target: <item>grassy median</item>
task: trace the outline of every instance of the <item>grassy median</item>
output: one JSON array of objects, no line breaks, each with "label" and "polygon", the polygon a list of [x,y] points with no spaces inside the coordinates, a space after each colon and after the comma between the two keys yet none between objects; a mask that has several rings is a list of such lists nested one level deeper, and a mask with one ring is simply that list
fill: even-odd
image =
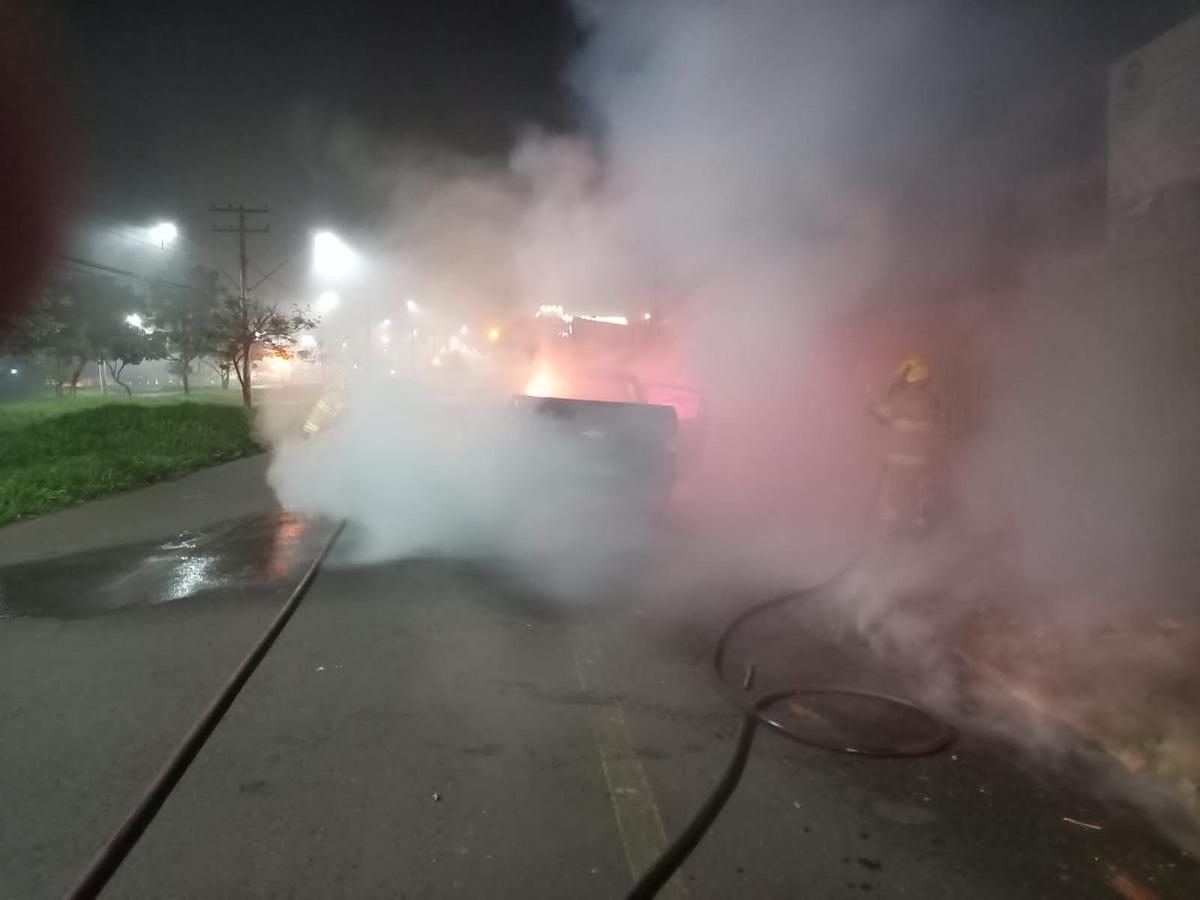
[{"label": "grassy median", "polygon": [[239,405],[237,391],[191,399],[154,397],[125,400],[80,397],[0,405],[0,525],[134,488],[258,452],[250,420]]}]

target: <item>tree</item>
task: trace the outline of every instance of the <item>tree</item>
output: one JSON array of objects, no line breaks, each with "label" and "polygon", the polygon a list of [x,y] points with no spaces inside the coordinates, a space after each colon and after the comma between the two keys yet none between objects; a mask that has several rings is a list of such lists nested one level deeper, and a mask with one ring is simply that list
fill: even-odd
[{"label": "tree", "polygon": [[123,318],[103,323],[112,327],[95,336],[95,346],[101,363],[107,370],[115,383],[121,386],[132,397],[131,387],[121,379],[126,366],[138,365],[147,360],[165,358],[165,342],[158,333]]},{"label": "tree", "polygon": [[112,380],[132,396],[132,389],[122,379],[123,371],[130,365],[138,365],[147,360],[163,358],[165,351],[164,341],[147,323],[149,312],[149,299],[126,285],[111,280],[93,278],[88,283],[85,296],[87,332],[89,350],[110,375]]},{"label": "tree", "polygon": [[217,272],[194,266],[185,285],[157,281],[152,286],[149,303],[148,325],[163,343],[164,349],[162,357],[171,363],[171,371],[180,376],[185,395],[190,393],[189,377],[195,362],[214,352],[218,329],[218,316],[229,295],[220,288]]},{"label": "tree", "polygon": [[89,275],[75,275],[48,286],[34,304],[30,312],[10,337],[9,344],[14,351],[32,357],[48,370],[50,379],[60,397],[66,388],[74,395],[83,367],[94,358],[115,374],[115,379],[120,384],[119,373],[127,366],[155,356],[154,342],[148,335],[130,326],[125,318],[140,308],[140,300],[131,288],[108,277]]},{"label": "tree", "polygon": [[230,364],[241,388],[243,404],[246,408],[252,407],[251,386],[251,370],[254,351],[259,348],[287,358],[291,356],[294,341],[299,332],[316,327],[318,320],[310,316],[306,309],[297,309],[288,314],[275,305],[252,295],[244,298],[229,296],[223,303],[217,317],[217,345],[219,357]]},{"label": "tree", "polygon": [[206,358],[204,362],[216,371],[219,376],[222,390],[227,390],[233,373],[233,363],[231,359],[218,356],[215,360]]},{"label": "tree", "polygon": [[46,287],[31,305],[26,315],[9,334],[7,344],[9,351],[32,359],[47,371],[48,379],[54,386],[56,395],[61,396],[68,383],[74,389],[90,351],[77,312],[77,303],[67,286],[59,284]]}]

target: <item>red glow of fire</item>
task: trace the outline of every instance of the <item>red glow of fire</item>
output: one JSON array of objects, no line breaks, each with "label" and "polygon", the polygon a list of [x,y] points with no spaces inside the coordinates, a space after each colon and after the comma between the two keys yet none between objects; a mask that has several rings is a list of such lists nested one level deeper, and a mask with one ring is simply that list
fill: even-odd
[{"label": "red glow of fire", "polygon": [[549,397],[553,395],[556,386],[555,381],[549,372],[539,371],[532,376],[526,385],[524,393],[529,396],[538,397]]}]

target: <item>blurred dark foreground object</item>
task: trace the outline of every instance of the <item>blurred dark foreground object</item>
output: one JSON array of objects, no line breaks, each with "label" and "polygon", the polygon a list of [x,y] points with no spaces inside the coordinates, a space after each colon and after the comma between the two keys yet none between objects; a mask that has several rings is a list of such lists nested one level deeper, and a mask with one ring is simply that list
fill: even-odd
[{"label": "blurred dark foreground object", "polygon": [[30,299],[53,250],[60,220],[61,203],[66,191],[66,154],[60,128],[60,105],[48,77],[45,32],[33,13],[33,5],[13,0],[0,0],[0,274],[0,340],[7,332],[11,323]]}]

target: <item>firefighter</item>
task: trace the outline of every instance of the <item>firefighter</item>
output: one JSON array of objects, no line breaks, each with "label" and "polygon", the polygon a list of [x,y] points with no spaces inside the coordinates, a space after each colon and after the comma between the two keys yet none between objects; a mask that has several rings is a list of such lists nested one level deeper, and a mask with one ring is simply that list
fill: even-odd
[{"label": "firefighter", "polygon": [[346,405],[343,390],[335,388],[327,391],[323,394],[310,412],[303,426],[304,437],[311,438],[327,427],[340,417]]},{"label": "firefighter", "polygon": [[920,535],[926,532],[940,509],[943,493],[942,483],[944,430],[939,399],[935,390],[929,364],[924,358],[915,357],[903,361],[883,401],[870,407],[870,411],[888,426],[885,460],[880,487],[878,512],[883,525],[892,534]]}]

